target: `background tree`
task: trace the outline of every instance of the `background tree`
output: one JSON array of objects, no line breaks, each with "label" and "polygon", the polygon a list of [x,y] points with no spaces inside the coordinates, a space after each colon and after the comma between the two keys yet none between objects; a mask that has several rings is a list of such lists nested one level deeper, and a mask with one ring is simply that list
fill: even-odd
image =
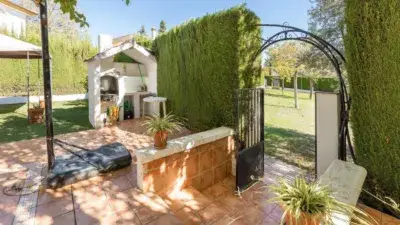
[{"label": "background tree", "polygon": [[[328,59],[324,54],[321,55],[322,51],[315,47],[307,44],[302,44],[302,50],[298,54],[298,59],[303,66],[302,74],[301,75],[309,79],[310,93],[309,97],[311,100],[313,95],[314,89],[314,84],[321,78],[332,77],[336,78],[336,73],[333,67],[330,62],[326,63],[325,59]],[[322,56],[324,59],[321,59]]]},{"label": "background tree", "polygon": [[[85,27],[81,27],[73,20],[71,20],[68,14],[64,14],[62,10],[60,5],[54,0],[47,0],[48,12],[48,16],[49,32],[54,33],[61,33],[69,38],[74,37],[80,35],[86,35],[87,31]],[[40,33],[40,29],[39,16],[35,16],[33,17],[29,17],[28,21],[28,25],[31,31],[35,30]],[[32,11],[38,11],[38,8],[32,0],[17,0],[14,2]]]},{"label": "background tree", "polygon": [[[77,0],[54,0],[54,3],[58,3],[60,8],[63,13],[69,15],[70,20],[75,22],[81,26],[82,27],[88,27],[89,25],[84,14],[79,12],[77,9]],[[32,0],[36,5],[40,3],[42,1],[40,0]],[[122,0],[120,1],[124,1],[128,6],[131,0]],[[50,23],[50,18],[49,21]]]},{"label": "background tree", "polygon": [[342,52],[344,51],[343,38],[344,12],[344,0],[309,0],[312,5],[311,10],[308,10],[309,20],[309,30],[314,33],[317,34],[329,42]]},{"label": "background tree", "polygon": [[266,66],[265,69],[273,69],[278,73],[282,80],[288,80],[293,79],[294,83],[294,90],[295,108],[299,108],[298,104],[298,100],[297,93],[298,95],[297,81],[298,75],[303,72],[304,67],[301,62],[299,57],[301,50],[301,46],[293,42],[288,42],[274,47],[269,49],[267,53],[267,60],[265,63]]},{"label": "background tree", "polygon": [[161,34],[165,32],[166,32],[167,29],[166,24],[166,23],[163,19],[160,23],[158,33]]},{"label": "background tree", "polygon": [[[316,34],[326,40],[341,52],[344,53],[343,35],[344,19],[344,0],[310,0],[312,7],[308,11],[309,19],[308,23],[309,31]],[[332,68],[331,63],[325,55],[321,51],[316,48],[311,48],[310,56],[312,56],[312,61],[320,67]],[[341,69],[345,71],[346,67]]]},{"label": "background tree", "polygon": [[143,24],[138,32],[138,34],[143,36],[147,36],[147,33],[144,25]]}]

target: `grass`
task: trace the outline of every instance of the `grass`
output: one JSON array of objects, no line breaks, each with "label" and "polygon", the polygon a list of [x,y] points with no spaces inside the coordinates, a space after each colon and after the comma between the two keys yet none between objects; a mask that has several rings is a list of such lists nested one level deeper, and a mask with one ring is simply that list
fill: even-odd
[{"label": "grass", "polygon": [[[0,143],[31,139],[45,136],[45,123],[39,124],[28,124],[27,115],[27,104],[15,104],[11,105],[0,105]],[[67,102],[53,102],[53,114],[54,134],[61,134],[84,130],[93,129],[88,118],[88,105],[87,101],[71,101]]]},{"label": "grass", "polygon": [[294,104],[293,91],[284,91],[282,96],[282,90],[274,90],[266,89],[265,104],[265,152],[269,155],[275,156],[279,159],[291,164],[296,165],[302,168],[310,171],[314,171],[315,139],[315,119],[314,97],[310,101],[308,93],[299,93],[299,109],[294,108]]}]

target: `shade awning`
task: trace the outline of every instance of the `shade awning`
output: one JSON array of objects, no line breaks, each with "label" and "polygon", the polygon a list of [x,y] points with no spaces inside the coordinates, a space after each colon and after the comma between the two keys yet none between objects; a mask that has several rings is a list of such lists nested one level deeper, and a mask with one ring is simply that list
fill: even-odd
[{"label": "shade awning", "polygon": [[29,52],[29,58],[32,58],[37,59],[42,58],[42,52],[41,48],[35,45],[7,36],[3,34],[0,34],[0,58],[19,59],[26,59]]}]

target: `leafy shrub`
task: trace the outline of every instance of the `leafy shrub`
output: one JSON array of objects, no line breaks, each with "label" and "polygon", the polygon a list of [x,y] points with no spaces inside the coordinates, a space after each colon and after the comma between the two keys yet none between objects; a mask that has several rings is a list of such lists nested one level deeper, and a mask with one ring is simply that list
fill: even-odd
[{"label": "leafy shrub", "polygon": [[354,135],[355,147],[359,164],[366,168],[368,172],[366,187],[369,191],[381,197],[389,196],[395,201],[400,201],[400,99],[400,65],[400,39],[398,35],[400,28],[400,0],[373,0],[369,1],[357,0],[345,1],[346,5],[345,16],[346,25],[345,36],[345,45],[348,75],[352,99],[351,121]]},{"label": "leafy shrub", "polygon": [[188,127],[195,130],[204,130],[223,125],[232,127],[234,123],[234,97],[235,89],[254,86],[260,83],[261,68],[260,57],[253,61],[254,54],[261,46],[260,38],[261,32],[260,27],[254,26],[259,22],[259,18],[244,5],[240,5],[229,9],[188,21],[184,24],[174,28],[155,39],[154,50],[158,58],[158,94],[168,98],[168,109],[178,116],[188,119]]},{"label": "leafy shrub", "polygon": [[[53,94],[67,94],[84,93],[86,90],[84,81],[87,76],[87,67],[84,60],[89,58],[97,52],[96,48],[91,44],[90,40],[83,38],[68,38],[63,34],[59,33],[53,34],[50,33],[49,39],[50,47],[50,53],[52,57],[52,74]],[[27,61],[23,59],[0,59],[0,63],[1,67],[0,72],[0,96],[25,95],[27,91],[26,88],[27,83],[26,79]],[[30,59],[30,82],[32,91],[31,94],[42,95],[43,91],[42,60]],[[41,46],[41,39],[40,32],[27,29],[27,35],[20,38],[23,41]]]}]

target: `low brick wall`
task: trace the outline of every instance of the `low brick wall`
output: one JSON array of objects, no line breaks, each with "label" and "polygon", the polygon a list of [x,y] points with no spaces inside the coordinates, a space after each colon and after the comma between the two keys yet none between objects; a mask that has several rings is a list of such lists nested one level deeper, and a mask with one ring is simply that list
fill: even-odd
[{"label": "low brick wall", "polygon": [[[138,151],[138,185],[144,191],[152,191],[160,194],[164,194],[183,189],[188,186],[192,186],[199,190],[203,190],[222,180],[232,173],[232,159],[234,154],[234,140],[232,134],[234,132],[228,128],[216,128],[228,135],[221,138],[222,135],[214,130],[209,130],[215,134],[214,138],[205,132],[191,135],[176,139],[169,142],[169,149],[159,151],[150,149]],[[166,155],[162,157],[153,157],[159,154]],[[169,151],[168,153],[160,151]],[[146,156],[145,152],[149,153]],[[153,160],[150,158],[157,158]]]}]

